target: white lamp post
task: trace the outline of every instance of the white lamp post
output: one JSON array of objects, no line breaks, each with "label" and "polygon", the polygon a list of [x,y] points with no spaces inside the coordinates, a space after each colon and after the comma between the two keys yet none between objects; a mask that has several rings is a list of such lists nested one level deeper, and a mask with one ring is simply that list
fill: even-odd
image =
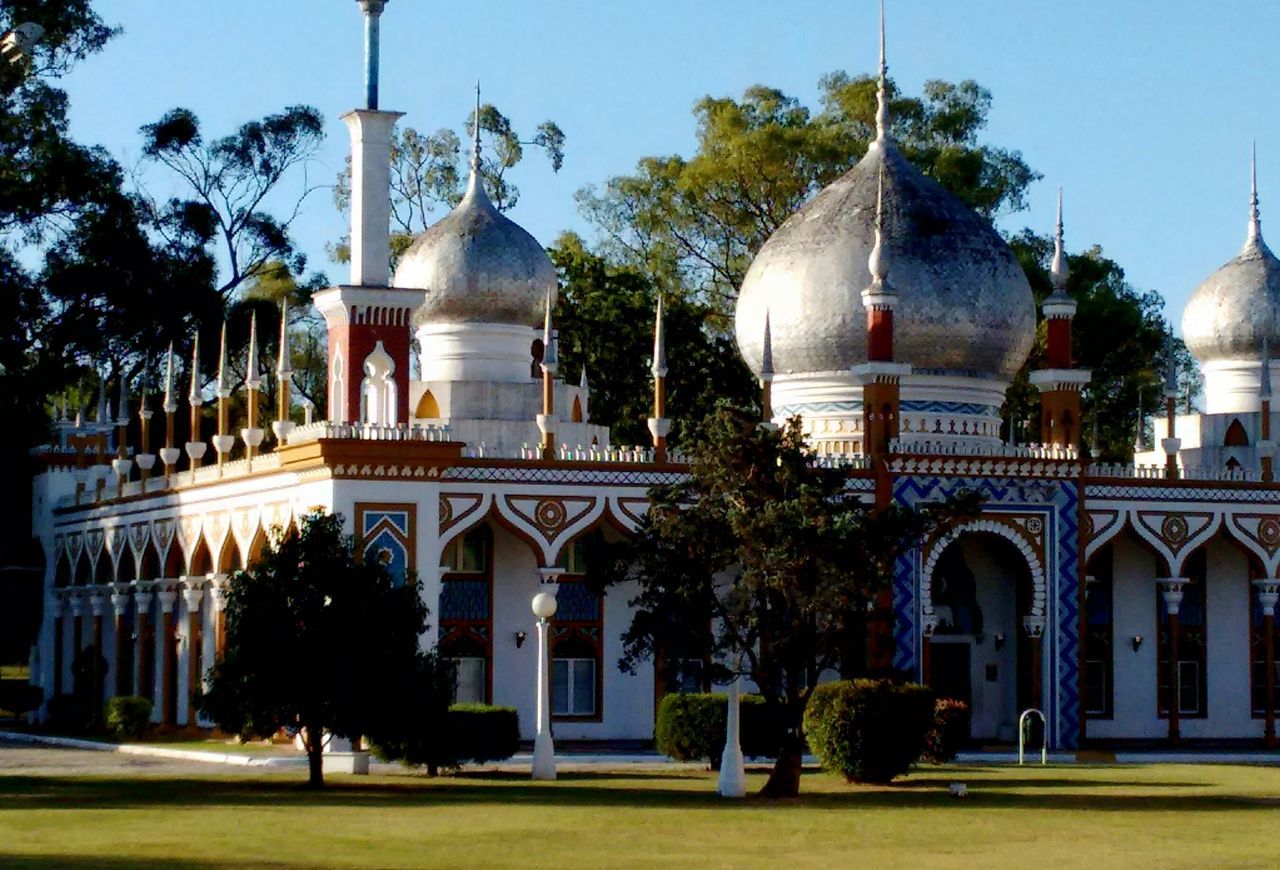
[{"label": "white lamp post", "polygon": [[537,723],[532,766],[532,778],[536,780],[554,780],[556,776],[553,739],[551,732],[551,709],[548,644],[548,622],[556,613],[557,603],[554,594],[540,591],[532,600],[532,611],[537,618],[538,652],[536,693],[537,701]]},{"label": "white lamp post", "polygon": [[741,798],[745,796],[746,788],[744,759],[740,744],[740,718],[739,675],[735,672],[729,687],[728,698],[726,739],[722,754],[718,782],[718,792],[720,796],[730,798]]}]

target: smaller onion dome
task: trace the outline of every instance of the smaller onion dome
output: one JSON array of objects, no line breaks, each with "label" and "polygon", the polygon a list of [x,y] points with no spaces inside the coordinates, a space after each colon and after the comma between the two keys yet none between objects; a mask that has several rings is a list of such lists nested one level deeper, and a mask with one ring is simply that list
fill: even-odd
[{"label": "smaller onion dome", "polygon": [[1183,338],[1189,349],[1201,363],[1230,359],[1252,359],[1260,356],[1265,341],[1275,345],[1280,338],[1280,261],[1263,241],[1259,216],[1255,158],[1247,241],[1240,252],[1203,282],[1195,291],[1184,310],[1182,325]]},{"label": "smaller onion dome", "polygon": [[431,322],[475,322],[538,325],[548,296],[554,305],[558,288],[556,270],[544,248],[532,235],[500,212],[487,197],[479,170],[479,105],[478,101],[469,184],[464,197],[451,213],[416,238],[400,260],[393,282],[397,288],[424,290],[427,298],[414,315],[415,325]]}]

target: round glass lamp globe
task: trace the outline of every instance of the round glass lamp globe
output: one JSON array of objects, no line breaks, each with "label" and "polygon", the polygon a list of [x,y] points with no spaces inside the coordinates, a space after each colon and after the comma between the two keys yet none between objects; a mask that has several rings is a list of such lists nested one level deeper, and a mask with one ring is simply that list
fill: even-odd
[{"label": "round glass lamp globe", "polygon": [[535,616],[540,619],[550,619],[556,612],[557,604],[555,596],[549,593],[543,592],[536,594],[532,600],[532,610]]}]

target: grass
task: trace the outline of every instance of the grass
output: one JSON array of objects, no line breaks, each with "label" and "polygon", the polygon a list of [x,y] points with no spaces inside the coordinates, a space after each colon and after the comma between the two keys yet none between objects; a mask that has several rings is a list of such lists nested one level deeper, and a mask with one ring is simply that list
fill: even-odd
[{"label": "grass", "polygon": [[[1108,868],[1275,867],[1280,860],[1275,824],[1280,808],[1280,768],[1160,765],[1147,767],[963,768],[924,769],[891,788],[855,787],[823,774],[805,775],[801,799],[774,803],[757,798],[734,802],[715,798],[712,773],[619,771],[565,775],[555,783],[532,783],[523,775],[461,776],[430,780],[415,775],[335,778],[323,793],[308,793],[292,775],[216,775],[197,778],[0,777],[0,866],[62,868],[279,866],[284,867],[720,867],[837,866],[935,868]],[[945,793],[951,781],[967,782],[971,797],[953,800]]]}]

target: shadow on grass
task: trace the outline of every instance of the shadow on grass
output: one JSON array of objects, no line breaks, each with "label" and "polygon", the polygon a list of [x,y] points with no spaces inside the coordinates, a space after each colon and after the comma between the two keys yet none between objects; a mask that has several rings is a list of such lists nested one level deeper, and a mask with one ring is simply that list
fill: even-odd
[{"label": "shadow on grass", "polygon": [[[1143,812],[1276,809],[1276,801],[1259,797],[1202,794],[1122,794],[1092,791],[1087,794],[1026,793],[1051,783],[1032,780],[974,780],[967,801],[952,800],[946,790],[956,776],[914,777],[892,787],[848,786],[846,791],[804,793],[797,799],[777,802],[757,797],[728,803],[714,794],[714,780],[707,776],[705,789],[663,788],[659,786],[627,787],[626,781],[639,778],[628,774],[581,773],[563,776],[557,783],[532,783],[522,778],[460,778],[356,783],[347,778],[337,780],[321,791],[309,790],[302,782],[224,777],[197,779],[152,778],[0,777],[0,812],[17,810],[140,809],[238,806],[250,811],[260,808],[425,808],[532,805],[557,807],[703,809],[731,812],[771,807],[842,810],[901,809],[983,809],[1088,810],[1092,812]],[[1158,782],[1091,781],[1086,780],[1053,780],[1066,788],[1145,789],[1177,786]],[[651,779],[676,779],[653,773]]]},{"label": "shadow on grass", "polygon": [[[204,870],[226,866],[225,862],[207,862],[177,858],[107,857],[100,855],[75,856],[69,855],[49,855],[35,856],[0,853],[0,866],[8,870],[19,868],[38,868],[42,870],[87,870],[91,868],[109,870],[128,868],[178,870]],[[256,864],[257,867],[290,867],[299,865],[273,864]]]}]

